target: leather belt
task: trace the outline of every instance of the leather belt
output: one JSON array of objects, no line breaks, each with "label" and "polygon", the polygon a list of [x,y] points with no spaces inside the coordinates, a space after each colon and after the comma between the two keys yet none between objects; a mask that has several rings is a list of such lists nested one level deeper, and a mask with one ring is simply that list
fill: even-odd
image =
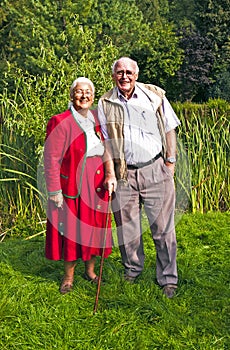
[{"label": "leather belt", "polygon": [[153,158],[147,162],[143,163],[131,164],[133,165],[127,165],[128,170],[139,169],[149,165],[153,163],[162,156],[161,152],[158,154]]}]

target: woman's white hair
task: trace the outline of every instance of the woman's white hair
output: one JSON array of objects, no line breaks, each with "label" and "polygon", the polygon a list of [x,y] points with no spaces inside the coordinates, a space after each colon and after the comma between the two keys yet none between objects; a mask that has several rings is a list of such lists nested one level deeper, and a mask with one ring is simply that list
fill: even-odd
[{"label": "woman's white hair", "polygon": [[72,100],[73,94],[74,88],[75,88],[77,84],[81,83],[85,83],[89,84],[92,90],[93,94],[95,93],[95,88],[93,82],[89,79],[85,77],[80,77],[76,79],[75,79],[72,84],[70,88],[70,97]]},{"label": "woman's white hair", "polygon": [[85,83],[89,84],[89,85],[91,88],[94,96],[95,90],[95,88],[93,82],[89,79],[85,77],[80,77],[76,79],[75,79],[72,84],[70,88],[70,101],[68,103],[68,108],[69,108],[73,105],[72,101],[73,97],[74,89],[77,85],[77,84],[81,83]]}]

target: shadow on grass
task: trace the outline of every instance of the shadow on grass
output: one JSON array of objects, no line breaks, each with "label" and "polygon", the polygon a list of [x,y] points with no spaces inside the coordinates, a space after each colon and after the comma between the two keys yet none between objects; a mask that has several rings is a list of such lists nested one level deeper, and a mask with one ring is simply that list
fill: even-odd
[{"label": "shadow on grass", "polygon": [[[42,279],[60,283],[64,272],[62,260],[58,261],[52,261],[45,258],[45,237],[28,240],[18,239],[11,239],[3,241],[0,245],[0,258],[2,266],[5,265],[4,270],[12,273],[12,270],[21,274],[26,277],[26,276],[31,277],[32,276],[39,277]],[[118,251],[118,248],[115,248],[115,252],[112,253],[113,259],[105,259],[104,264],[103,276],[108,277],[115,275],[121,276],[122,272],[122,268]],[[75,271],[75,275],[76,279],[83,280],[84,268],[84,264],[79,258]],[[96,268],[96,272],[99,273],[100,257],[97,257]]]},{"label": "shadow on grass", "polygon": [[[43,237],[29,240],[19,239],[12,239],[6,240],[0,244],[0,256],[1,264],[5,264],[5,271],[19,273],[26,277],[39,277],[43,280],[55,282],[59,284],[63,276],[64,271],[63,266],[63,261],[52,261],[45,258],[45,238]],[[119,249],[115,247],[111,256],[104,261],[103,274],[103,279],[121,284],[123,281],[123,269],[120,256]],[[137,280],[135,284],[140,284],[141,286],[144,282],[146,288],[153,288],[154,284],[158,289],[155,272],[155,250],[151,241],[149,241],[146,250],[147,255],[144,269],[141,275]],[[83,278],[84,270],[84,263],[79,258],[75,271],[75,279],[79,282],[85,283]],[[182,278],[182,272],[179,268],[179,285],[180,287],[194,284],[194,281],[189,280],[185,277]],[[99,273],[100,257],[97,257],[96,268],[96,272]]]},{"label": "shadow on grass", "polygon": [[55,261],[55,262],[47,260],[44,255],[44,246],[45,242],[43,237],[35,240],[31,240],[15,239],[6,240],[0,244],[0,250],[1,262],[10,268],[26,276],[30,276],[32,275],[55,281],[59,279],[61,270],[63,269],[63,261]]}]

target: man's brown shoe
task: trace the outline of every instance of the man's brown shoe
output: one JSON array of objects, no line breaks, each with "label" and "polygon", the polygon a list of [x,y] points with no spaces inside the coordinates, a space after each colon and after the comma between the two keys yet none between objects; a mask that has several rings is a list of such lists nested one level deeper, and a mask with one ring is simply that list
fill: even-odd
[{"label": "man's brown shoe", "polygon": [[164,286],[163,289],[163,294],[168,298],[172,298],[174,295],[177,288],[177,286],[172,284],[168,284]]}]

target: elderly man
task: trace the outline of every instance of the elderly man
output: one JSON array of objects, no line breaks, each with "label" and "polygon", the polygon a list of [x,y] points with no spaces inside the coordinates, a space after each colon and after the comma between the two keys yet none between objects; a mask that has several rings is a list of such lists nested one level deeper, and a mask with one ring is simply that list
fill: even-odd
[{"label": "elderly man", "polygon": [[122,260],[125,270],[125,280],[132,282],[141,274],[144,266],[144,254],[142,234],[141,212],[144,207],[156,249],[156,276],[158,284],[163,288],[163,292],[168,298],[172,298],[176,290],[178,281],[176,261],[176,240],[174,220],[175,196],[174,181],[173,177],[176,160],[176,136],[175,129],[180,123],[165,95],[165,91],[154,85],[137,82],[139,69],[135,61],[127,57],[123,57],[114,62],[112,69],[112,76],[116,86],[101,97],[98,106],[98,112],[103,134],[107,142],[107,149],[114,163],[106,171],[104,184],[111,194],[114,190],[112,206],[117,228],[118,239]]}]

